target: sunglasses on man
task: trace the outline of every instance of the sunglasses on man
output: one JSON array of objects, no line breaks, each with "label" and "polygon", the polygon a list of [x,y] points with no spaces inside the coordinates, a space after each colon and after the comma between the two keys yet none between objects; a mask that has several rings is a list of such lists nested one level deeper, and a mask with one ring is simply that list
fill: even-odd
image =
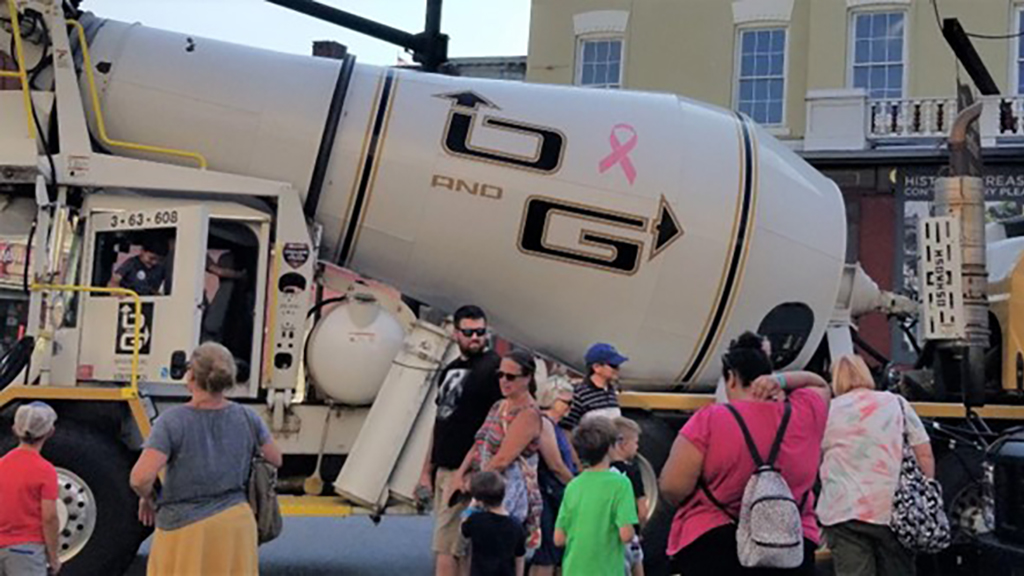
[{"label": "sunglasses on man", "polygon": [[488,332],[488,328],[478,328],[474,329],[459,329],[459,331],[464,337],[469,338],[476,336],[482,337],[486,336]]}]

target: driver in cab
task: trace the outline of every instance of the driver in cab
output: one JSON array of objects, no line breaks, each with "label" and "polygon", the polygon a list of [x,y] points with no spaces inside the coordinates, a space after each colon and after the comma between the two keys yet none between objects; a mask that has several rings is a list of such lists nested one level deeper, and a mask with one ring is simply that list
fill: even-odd
[{"label": "driver in cab", "polygon": [[144,243],[140,253],[124,261],[114,272],[107,286],[132,290],[140,296],[151,296],[160,294],[160,287],[165,282],[167,275],[165,262],[168,252],[167,245],[156,240],[150,240]]}]

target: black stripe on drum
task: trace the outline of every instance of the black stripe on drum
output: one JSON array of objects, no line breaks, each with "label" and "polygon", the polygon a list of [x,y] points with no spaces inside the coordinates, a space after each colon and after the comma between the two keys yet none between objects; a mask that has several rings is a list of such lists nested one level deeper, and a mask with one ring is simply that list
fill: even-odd
[{"label": "black stripe on drum", "polygon": [[327,169],[334,150],[334,144],[343,110],[348,89],[355,66],[355,56],[346,53],[339,71],[327,116],[304,205],[304,211],[307,218],[315,219],[326,178]]},{"label": "black stripe on drum", "polygon": [[713,345],[717,341],[719,332],[723,327],[726,315],[741,269],[750,228],[753,205],[754,176],[753,171],[753,153],[752,138],[747,120],[740,116],[744,153],[743,166],[743,195],[739,222],[733,250],[731,255],[723,289],[715,306],[715,312],[708,330],[692,363],[683,376],[683,382],[689,382],[703,364]]},{"label": "black stripe on drum", "polygon": [[345,225],[344,237],[338,257],[337,262],[340,266],[346,266],[351,255],[358,229],[362,221],[362,214],[369,191],[375,164],[379,156],[379,148],[387,114],[391,101],[391,94],[396,74],[394,70],[388,69],[386,74],[380,96],[374,116],[371,138],[363,165],[360,172],[359,182],[348,220]]}]

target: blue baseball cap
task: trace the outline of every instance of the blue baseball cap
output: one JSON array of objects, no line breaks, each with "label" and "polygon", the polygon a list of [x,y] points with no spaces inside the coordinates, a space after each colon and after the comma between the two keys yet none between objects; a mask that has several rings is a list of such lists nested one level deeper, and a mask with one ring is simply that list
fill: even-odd
[{"label": "blue baseball cap", "polygon": [[590,365],[599,363],[618,366],[627,361],[628,358],[619,353],[613,345],[606,343],[597,343],[590,346],[585,355],[585,364]]}]

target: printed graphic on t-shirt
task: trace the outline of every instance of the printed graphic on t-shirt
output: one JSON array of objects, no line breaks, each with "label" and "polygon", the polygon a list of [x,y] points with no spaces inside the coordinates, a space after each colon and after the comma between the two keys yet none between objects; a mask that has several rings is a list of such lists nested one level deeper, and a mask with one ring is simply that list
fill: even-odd
[{"label": "printed graphic on t-shirt", "polygon": [[465,379],[471,370],[465,368],[449,369],[439,388],[437,404],[437,418],[441,420],[445,420],[449,418],[455,410],[463,393]]},{"label": "printed graphic on t-shirt", "polygon": [[115,271],[121,275],[120,287],[133,290],[141,296],[159,295],[161,285],[164,283],[166,271],[163,264],[159,264],[150,268],[145,266],[137,256],[127,260]]}]

